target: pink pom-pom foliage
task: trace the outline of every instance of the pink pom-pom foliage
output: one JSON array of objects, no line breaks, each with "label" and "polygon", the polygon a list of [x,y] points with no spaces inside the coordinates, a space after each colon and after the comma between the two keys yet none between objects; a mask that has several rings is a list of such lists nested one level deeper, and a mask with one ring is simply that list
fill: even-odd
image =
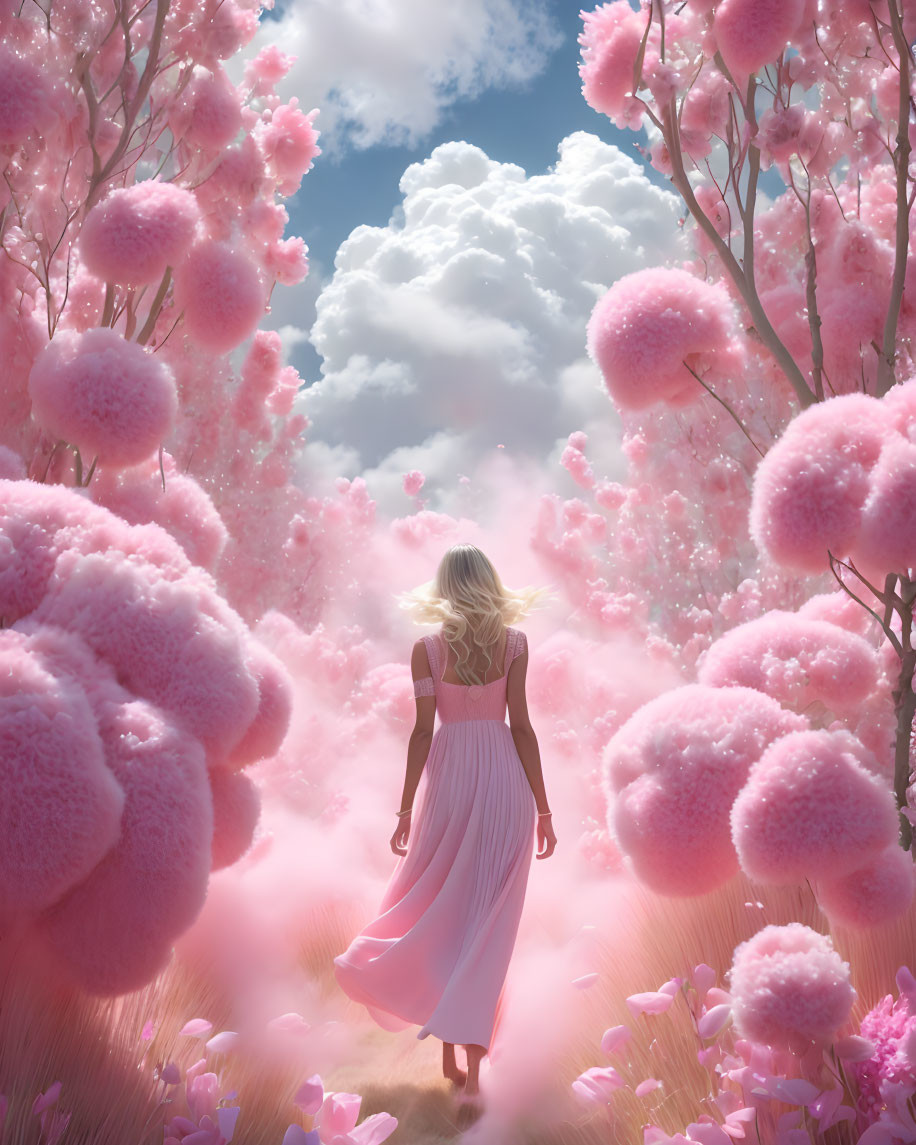
[{"label": "pink pom-pom foliage", "polygon": [[831,1039],[848,1019],[856,995],[850,983],[849,966],[841,960],[828,938],[799,923],[791,923],[785,926],[768,925],[736,949],[730,975],[736,1027],[743,1036],[776,1048],[802,1050],[812,1043],[823,1043]]},{"label": "pink pom-pom foliage", "polygon": [[78,492],[27,481],[0,481],[0,655],[3,659],[0,717],[4,773],[3,829],[0,833],[0,917],[30,921],[67,977],[94,993],[109,994],[137,988],[156,974],[168,959],[173,940],[194,920],[203,902],[212,861],[227,865],[245,850],[257,819],[258,793],[238,769],[277,748],[290,718],[290,686],[280,662],[255,642],[204,571],[191,565],[178,544],[156,524],[130,525]]}]

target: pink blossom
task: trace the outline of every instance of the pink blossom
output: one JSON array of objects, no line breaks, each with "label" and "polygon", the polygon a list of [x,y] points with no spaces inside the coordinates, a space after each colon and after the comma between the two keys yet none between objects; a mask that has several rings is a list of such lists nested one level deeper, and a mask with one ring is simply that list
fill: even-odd
[{"label": "pink blossom", "polygon": [[612,1067],[593,1067],[587,1070],[573,1081],[571,1087],[575,1093],[586,1101],[595,1102],[606,1102],[610,1101],[615,1091],[623,1087],[625,1083],[619,1073]]},{"label": "pink blossom", "polygon": [[158,447],[170,429],[177,410],[175,382],[169,367],[159,358],[107,328],[97,328],[82,334],[61,330],[37,358],[28,379],[34,417],[49,431],[78,448],[89,460],[96,457],[115,465],[129,465],[143,460]]},{"label": "pink blossom", "polygon": [[594,12],[583,12],[584,29],[579,39],[582,49],[582,62],[579,67],[584,98],[595,110],[612,118],[618,127],[640,125],[642,115],[640,102],[634,98],[634,68],[645,25],[645,17],[634,11],[626,0],[613,0],[596,8]]},{"label": "pink blossom", "polygon": [[250,847],[261,810],[261,801],[259,789],[248,776],[241,772],[229,772],[218,767],[209,771],[210,787],[213,810],[213,828],[210,866],[213,871],[235,864]]},{"label": "pink blossom", "polygon": [[803,881],[806,877],[831,878],[847,875],[894,840],[898,826],[892,793],[883,781],[862,765],[868,750],[848,731],[795,731],[771,744],[751,770],[747,783],[735,800],[731,813],[732,833],[742,868],[750,877],[765,884]]},{"label": "pink blossom", "polygon": [[898,1095],[908,1102],[916,1092],[916,1016],[908,999],[902,995],[895,1000],[888,995],[863,1017],[861,1024],[861,1035],[872,1042],[873,1052],[869,1058],[855,1062],[853,1066],[859,1089],[858,1106],[870,1125],[878,1121],[885,1106],[895,1106]]},{"label": "pink blossom", "polygon": [[780,55],[797,29],[805,8],[805,0],[723,0],[715,9],[714,33],[719,50],[729,69],[742,78],[764,66]]},{"label": "pink blossom", "polygon": [[305,115],[299,108],[297,99],[293,98],[289,103],[278,107],[257,125],[254,133],[267,165],[276,179],[279,193],[288,197],[298,190],[303,176],[311,167],[320,150],[317,145],[319,133],[313,125],[319,111],[314,110]]},{"label": "pink blossom", "polygon": [[828,1041],[848,1019],[855,995],[849,980],[849,967],[839,957],[828,938],[799,923],[791,923],[785,926],[768,925],[736,949],[730,975],[736,1027],[741,1035],[776,1048],[800,1049],[811,1042]]},{"label": "pink blossom", "polygon": [[19,146],[33,133],[47,130],[55,119],[55,89],[50,73],[37,62],[16,53],[12,46],[4,45],[0,51],[0,147]]},{"label": "pink blossom", "polygon": [[147,179],[127,188],[113,190],[87,214],[80,233],[80,253],[87,269],[103,281],[138,286],[159,281],[168,266],[177,267],[191,247],[200,213],[194,194],[173,183]]},{"label": "pink blossom", "polygon": [[750,532],[758,547],[779,563],[805,572],[824,572],[828,563],[828,549],[838,556],[846,555],[854,543],[861,524],[862,512],[869,490],[869,479],[887,437],[890,420],[881,402],[862,394],[850,394],[811,407],[796,417],[756,469],[750,515]]},{"label": "pink blossom", "polygon": [[663,694],[638,710],[611,739],[603,755],[610,788],[614,791],[611,819],[619,844],[632,860],[637,875],[656,891],[667,894],[699,894],[721,885],[737,871],[738,865],[728,826],[731,805],[746,780],[749,772],[768,744],[805,723],[766,695],[744,688],[711,688],[691,684]]},{"label": "pink blossom", "polygon": [[175,138],[193,147],[209,151],[217,151],[234,141],[242,126],[239,94],[220,65],[211,70],[196,67],[179,105],[174,105],[169,124]]},{"label": "pink blossom", "polygon": [[256,267],[247,257],[227,244],[206,240],[194,247],[181,267],[175,271],[175,303],[183,312],[188,335],[212,353],[227,353],[252,334],[264,312],[264,293]]},{"label": "pink blossom", "polygon": [[642,270],[619,278],[594,309],[588,325],[588,351],[600,368],[612,399],[623,410],[640,410],[662,401],[679,408],[696,400],[706,392],[690,371],[702,376],[731,362],[732,306],[724,291],[680,269],[656,269]]},{"label": "pink blossom", "polygon": [[884,850],[842,878],[821,880],[817,886],[817,901],[833,923],[859,929],[880,925],[904,914],[912,902],[914,886],[914,866],[911,856],[895,842],[891,842]]},{"label": "pink blossom", "polygon": [[317,1113],[324,1099],[324,1093],[321,1079],[318,1074],[312,1074],[298,1089],[294,1098],[294,1103],[306,1114],[311,1116]]}]

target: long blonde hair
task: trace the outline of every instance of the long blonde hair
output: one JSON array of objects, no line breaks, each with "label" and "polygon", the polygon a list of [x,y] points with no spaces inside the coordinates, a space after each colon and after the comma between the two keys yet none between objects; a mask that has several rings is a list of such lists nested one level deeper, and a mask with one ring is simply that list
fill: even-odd
[{"label": "long blonde hair", "polygon": [[[492,663],[491,648],[497,645],[504,628],[523,618],[546,597],[554,595],[550,589],[531,586],[516,590],[505,588],[493,564],[476,545],[463,543],[451,546],[443,556],[433,580],[397,597],[399,607],[409,611],[417,623],[441,623],[443,638],[457,651],[456,674],[464,684],[481,684]],[[488,664],[480,678],[470,665],[471,654],[474,649],[483,651]]]}]

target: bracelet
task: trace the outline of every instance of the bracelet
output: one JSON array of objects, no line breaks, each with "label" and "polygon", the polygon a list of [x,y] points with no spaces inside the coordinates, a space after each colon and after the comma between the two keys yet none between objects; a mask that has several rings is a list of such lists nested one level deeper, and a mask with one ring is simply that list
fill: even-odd
[{"label": "bracelet", "polygon": [[402,817],[410,814],[413,808],[409,808],[408,810],[396,812],[398,817]]},{"label": "bracelet", "polygon": [[547,811],[549,812],[540,813],[538,814],[538,818],[546,817],[550,817],[552,813],[553,812]]}]

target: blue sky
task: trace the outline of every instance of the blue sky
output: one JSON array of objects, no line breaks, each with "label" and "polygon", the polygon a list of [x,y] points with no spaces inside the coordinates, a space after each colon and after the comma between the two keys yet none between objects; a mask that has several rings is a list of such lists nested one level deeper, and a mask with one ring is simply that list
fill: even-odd
[{"label": "blue sky", "polygon": [[[594,112],[583,100],[578,72],[581,4],[575,0],[547,0],[546,6],[552,25],[563,38],[540,75],[522,88],[487,90],[476,99],[459,101],[450,108],[436,129],[414,147],[380,144],[364,149],[349,148],[319,157],[297,196],[288,203],[291,219],[290,233],[301,235],[309,245],[311,256],[330,271],[336,250],[352,229],[361,224],[385,226],[400,200],[398,183],[407,166],[428,156],[434,147],[446,141],[463,140],[480,146],[491,158],[523,167],[529,175],[545,171],[556,162],[558,142],[573,131],[585,130],[639,158],[634,143],[640,136],[616,129],[607,118]],[[668,182],[646,165],[647,174],[659,185]],[[275,17],[284,10],[279,4]]]}]

